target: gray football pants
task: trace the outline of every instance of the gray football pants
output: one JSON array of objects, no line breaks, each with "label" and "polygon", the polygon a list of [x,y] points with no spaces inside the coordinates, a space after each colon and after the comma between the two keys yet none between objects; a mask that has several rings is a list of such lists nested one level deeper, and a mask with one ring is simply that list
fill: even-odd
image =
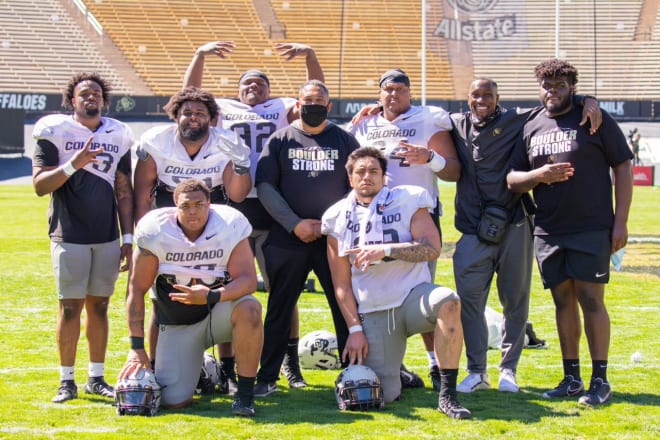
[{"label": "gray football pants", "polygon": [[502,242],[497,245],[491,245],[480,242],[476,235],[464,234],[457,243],[453,259],[454,275],[458,294],[461,299],[461,314],[466,352],[468,363],[467,368],[470,373],[487,373],[488,330],[484,313],[494,274],[497,273],[496,285],[504,314],[500,369],[508,368],[515,372],[523,349],[526,324],[528,317],[532,266],[533,262],[533,241],[528,221],[526,217],[519,222],[510,225]]}]

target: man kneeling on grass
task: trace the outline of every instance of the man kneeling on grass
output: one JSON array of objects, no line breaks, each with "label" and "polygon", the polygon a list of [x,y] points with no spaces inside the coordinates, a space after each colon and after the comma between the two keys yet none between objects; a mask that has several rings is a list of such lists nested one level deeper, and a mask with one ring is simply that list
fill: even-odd
[{"label": "man kneeling on grass", "polygon": [[238,374],[238,387],[232,407],[233,415],[254,416],[254,399],[253,388],[263,341],[263,330],[260,304],[251,294],[256,288],[257,281],[253,255],[248,243],[251,227],[246,218],[235,209],[224,205],[210,205],[210,191],[203,182],[191,178],[178,184],[174,192],[175,207],[152,210],[139,221],[135,235],[137,247],[133,256],[133,268],[128,287],[127,314],[131,348],[126,365],[120,374],[120,378],[127,376],[134,370],[152,365],[144,348],[144,296],[155,282],[156,297],[156,314],[160,325],[156,357],[156,378],[162,389],[162,403],[164,407],[180,408],[188,405],[192,400],[202,365],[204,351],[217,343],[232,341],[235,349]]},{"label": "man kneeling on grass", "polygon": [[469,418],[472,414],[457,401],[456,382],[463,339],[459,296],[450,289],[432,284],[427,261],[438,258],[441,247],[440,237],[428,210],[434,206],[430,193],[420,187],[403,185],[391,189],[385,186],[386,159],[378,149],[364,146],[350,155],[346,165],[352,190],[349,194],[326,211],[322,219],[322,232],[328,235],[328,257],[338,303],[349,328],[349,337],[342,355],[343,360],[353,364],[365,364],[374,370],[380,379],[386,403],[400,398],[401,388],[399,369],[404,356],[407,338],[413,334],[434,331],[434,343],[441,374],[441,383],[438,409],[449,417],[460,419]]}]

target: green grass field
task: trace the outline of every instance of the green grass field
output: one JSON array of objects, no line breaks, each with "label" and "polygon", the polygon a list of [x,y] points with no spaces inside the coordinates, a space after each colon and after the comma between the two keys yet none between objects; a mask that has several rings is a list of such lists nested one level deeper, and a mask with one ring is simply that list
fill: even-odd
[{"label": "green grass field", "polygon": [[[554,309],[548,292],[542,289],[536,270],[533,278],[530,318],[538,335],[548,341],[548,350],[524,350],[517,374],[521,392],[515,395],[491,390],[461,397],[461,402],[473,412],[472,420],[454,421],[437,412],[437,394],[429,388],[405,391],[401,400],[377,412],[339,413],[332,390],[338,371],[304,371],[309,387],[293,391],[281,380],[279,393],[257,401],[257,416],[250,420],[231,417],[231,397],[198,397],[187,410],[161,411],[155,418],[117,417],[111,401],[81,392],[87,373],[87,348],[83,333],[78,352],[76,376],[80,397],[64,404],[51,404],[59,380],[55,333],[57,302],[50,260],[46,221],[48,198],[36,198],[30,186],[1,186],[0,201],[4,213],[0,221],[2,270],[0,276],[3,304],[0,318],[0,438],[32,439],[121,438],[131,439],[190,438],[342,438],[514,438],[518,439],[581,438],[639,439],[660,438],[659,336],[660,291],[660,192],[654,188],[636,187],[629,228],[631,241],[623,261],[623,271],[614,274],[607,290],[607,302],[612,324],[609,377],[614,393],[611,403],[596,409],[580,408],[575,400],[548,401],[540,397],[543,390],[556,385],[562,375],[561,360],[554,322]],[[106,377],[113,383],[129,351],[123,302],[127,275],[121,275],[111,305],[111,331],[106,364]],[[442,221],[445,244],[435,281],[454,287],[450,256],[458,236],[452,225],[454,185],[440,186],[446,214]],[[300,301],[301,335],[316,329],[333,329],[323,294],[304,293]],[[428,367],[420,337],[413,337],[405,361],[408,367],[426,376]],[[489,351],[489,373],[496,388],[499,352]],[[588,381],[590,366],[586,341],[582,338],[582,374]],[[630,356],[638,350],[642,355],[641,363],[633,363]],[[488,304],[500,311],[495,291]],[[265,293],[256,293],[265,306]]]}]

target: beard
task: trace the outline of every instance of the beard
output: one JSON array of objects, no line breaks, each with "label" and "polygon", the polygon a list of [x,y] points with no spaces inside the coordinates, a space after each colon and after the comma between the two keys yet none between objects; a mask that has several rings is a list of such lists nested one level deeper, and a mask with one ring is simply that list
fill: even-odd
[{"label": "beard", "polygon": [[101,110],[97,107],[95,108],[91,108],[85,109],[85,115],[89,117],[95,117],[99,115],[100,111]]},{"label": "beard", "polygon": [[572,104],[572,96],[569,95],[563,98],[560,102],[556,103],[546,103],[545,107],[548,112],[552,114],[562,114],[569,110]]},{"label": "beard", "polygon": [[208,131],[208,124],[204,124],[198,128],[180,127],[180,134],[183,139],[191,141],[195,141],[199,140],[203,138],[207,135]]}]

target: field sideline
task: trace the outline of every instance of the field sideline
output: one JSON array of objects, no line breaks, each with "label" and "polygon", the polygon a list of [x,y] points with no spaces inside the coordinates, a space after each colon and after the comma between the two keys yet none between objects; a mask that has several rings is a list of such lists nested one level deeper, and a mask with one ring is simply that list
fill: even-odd
[{"label": "field sideline", "polygon": [[[405,391],[400,402],[390,404],[381,412],[339,413],[332,390],[338,371],[303,371],[310,386],[302,390],[290,390],[283,380],[279,382],[280,393],[256,401],[257,416],[252,420],[232,418],[228,396],[198,397],[189,409],[160,412],[155,418],[117,417],[110,401],[82,392],[87,368],[87,349],[83,332],[75,368],[80,398],[62,405],[50,403],[58,385],[58,362],[54,332],[57,308],[46,227],[47,197],[37,198],[29,185],[2,185],[0,199],[4,214],[0,222],[2,271],[0,275],[4,304],[0,320],[0,438],[31,439],[123,438],[127,439],[192,438],[347,438],[481,438],[591,438],[636,439],[660,438],[660,366],[660,323],[660,222],[657,215],[660,193],[656,187],[636,187],[629,226],[630,242],[623,260],[623,272],[613,272],[606,296],[612,324],[612,339],[608,374],[614,393],[611,403],[596,409],[579,408],[575,400],[547,401],[539,395],[547,388],[554,387],[561,377],[561,360],[554,322],[554,309],[548,292],[542,289],[536,268],[533,277],[530,318],[538,335],[548,341],[548,350],[524,350],[518,373],[521,393],[511,394],[490,390],[460,397],[462,403],[473,412],[473,420],[454,421],[437,412],[437,394],[430,389],[425,355],[420,337],[411,337],[405,365],[426,377],[427,389]],[[110,309],[111,331],[105,370],[108,381],[114,383],[128,351],[127,333],[123,303],[127,275],[121,275]],[[445,212],[442,222],[445,244],[438,266],[436,281],[454,287],[450,256],[459,234],[452,228],[454,185],[441,184],[441,195]],[[323,294],[303,293],[300,303],[301,335],[320,329],[333,330]],[[489,351],[489,373],[496,388],[499,352]],[[581,345],[583,378],[588,381],[591,369],[584,336]],[[489,299],[489,305],[500,311],[496,293]],[[642,362],[631,362],[631,355],[639,350]],[[465,360],[463,355],[459,380],[464,377]],[[266,295],[258,291],[257,296],[265,307]]]}]

